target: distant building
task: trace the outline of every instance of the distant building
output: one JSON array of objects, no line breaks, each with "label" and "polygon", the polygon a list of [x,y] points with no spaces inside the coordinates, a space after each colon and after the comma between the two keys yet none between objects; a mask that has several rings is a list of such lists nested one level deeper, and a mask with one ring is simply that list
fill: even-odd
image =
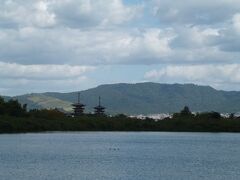
[{"label": "distant building", "polygon": [[106,108],[101,105],[101,98],[99,95],[99,102],[98,106],[94,107],[95,111],[94,110],[95,114],[100,115],[101,115],[105,114],[105,110]]},{"label": "distant building", "polygon": [[80,102],[80,93],[78,93],[78,102],[73,104],[72,103],[74,113],[73,114],[75,117],[80,116],[84,114],[85,106],[85,105]]}]

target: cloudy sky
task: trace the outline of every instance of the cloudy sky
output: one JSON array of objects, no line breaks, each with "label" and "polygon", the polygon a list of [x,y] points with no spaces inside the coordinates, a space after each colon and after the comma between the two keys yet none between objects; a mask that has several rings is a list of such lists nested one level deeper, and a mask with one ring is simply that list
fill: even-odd
[{"label": "cloudy sky", "polygon": [[7,95],[16,95],[26,93],[51,91],[66,92],[87,89],[101,84],[125,82],[132,83],[150,81],[164,83],[192,83],[204,85],[210,85],[218,89],[231,90],[240,90],[240,0],[234,0],[126,0],[0,0],[0,94]]}]

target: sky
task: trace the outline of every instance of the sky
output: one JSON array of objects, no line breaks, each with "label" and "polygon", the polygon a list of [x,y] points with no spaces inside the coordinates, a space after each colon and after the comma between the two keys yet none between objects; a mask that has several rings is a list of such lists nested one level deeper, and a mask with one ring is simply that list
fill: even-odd
[{"label": "sky", "polygon": [[240,0],[234,0],[126,0],[0,0],[0,95],[17,95],[36,92],[69,92],[87,89],[103,84],[122,83],[154,82],[163,83],[192,83],[202,85],[209,85],[217,89],[228,90],[240,90]]}]

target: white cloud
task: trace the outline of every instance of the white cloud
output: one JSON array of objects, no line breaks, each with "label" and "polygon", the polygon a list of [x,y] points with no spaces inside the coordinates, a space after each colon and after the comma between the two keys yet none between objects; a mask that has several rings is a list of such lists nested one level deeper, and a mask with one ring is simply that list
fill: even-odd
[{"label": "white cloud", "polygon": [[176,37],[171,43],[172,47],[175,48],[179,48],[188,50],[189,49],[196,49],[204,47],[209,46],[212,44],[210,43],[212,38],[217,38],[219,35],[219,29],[209,28],[197,26],[192,26],[194,27],[181,27],[176,30]]},{"label": "white cloud", "polygon": [[237,32],[240,33],[240,13],[238,13],[234,15],[233,18],[233,25]]},{"label": "white cloud", "polygon": [[49,0],[49,7],[56,16],[57,20],[60,25],[71,27],[83,27],[83,28],[87,27],[98,26],[115,25],[119,25],[134,19],[134,18],[138,17],[141,12],[143,8],[143,5],[137,5],[127,6],[120,0],[63,0],[59,1],[53,0]]},{"label": "white cloud", "polygon": [[81,89],[82,90],[89,87],[88,83],[95,83],[88,77],[88,73],[94,72],[96,68],[91,66],[81,66],[59,65],[22,65],[14,63],[8,63],[0,62],[0,94],[14,95],[19,94],[37,92],[45,92],[50,90],[60,92],[77,90]]},{"label": "white cloud", "polygon": [[143,31],[135,30],[133,29],[128,31],[116,30],[92,30],[86,31],[78,29],[61,28],[55,29],[43,29],[45,30],[29,27],[28,27],[17,30],[6,30],[0,31],[0,37],[1,39],[0,46],[3,47],[0,52],[4,58],[0,60],[8,62],[16,62],[22,64],[61,64],[66,63],[80,65],[84,64],[88,65],[105,64],[119,64],[144,63],[142,64],[154,63],[171,54],[171,50],[169,44],[174,35],[169,30],[151,29],[147,29]]},{"label": "white cloud", "polygon": [[[236,57],[235,58],[239,63],[240,47],[240,14],[238,13],[234,14],[233,13],[231,20],[230,18],[229,22],[225,25],[226,26],[219,31],[219,36],[212,39],[212,43],[219,48],[219,50],[226,52],[230,52],[230,54],[235,54]],[[229,59],[227,55],[225,60]]]},{"label": "white cloud", "polygon": [[55,14],[48,11],[48,3],[44,1],[40,1],[38,2],[37,2],[35,6],[36,10],[35,17],[33,18],[34,20],[33,24],[39,25],[41,27],[46,27],[55,25],[56,21],[55,19],[56,15]]},{"label": "white cloud", "polygon": [[199,0],[195,1],[189,0],[183,0],[179,1],[173,0],[153,0],[154,4],[153,12],[159,19],[161,23],[172,24],[185,24],[200,25],[198,24],[212,25],[222,23],[229,20],[233,14],[239,11],[240,4],[240,0],[211,0],[213,1],[205,0]]},{"label": "white cloud", "polygon": [[27,26],[44,27],[60,26],[75,27],[101,26],[105,25],[116,24],[121,24],[129,21],[139,16],[143,8],[143,5],[137,5],[127,6],[120,0],[3,0],[0,4],[0,19],[1,21],[0,26],[13,27],[23,27]]},{"label": "white cloud", "polygon": [[1,1],[0,12],[0,19],[3,23],[0,23],[0,27],[3,26],[16,28],[19,27],[31,26],[42,27],[49,27],[55,25],[56,21],[55,20],[55,14],[49,11],[47,1],[38,1],[40,0],[34,1],[28,0],[24,1],[20,0],[16,1],[17,0],[6,0],[2,2]]},{"label": "white cloud", "polygon": [[86,73],[94,70],[95,68],[94,67],[86,66],[80,66],[60,65],[22,65],[14,63],[6,63],[0,62],[0,79],[5,78],[21,79],[30,80],[34,79],[41,80],[53,80],[77,78],[81,77]]},{"label": "white cloud", "polygon": [[[95,1],[91,0],[25,0],[5,0],[2,7],[0,7],[0,19],[5,20],[4,22],[13,23],[11,28],[0,28],[0,61],[22,64],[58,64],[87,65],[126,64],[135,64],[188,63],[236,62],[240,57],[238,45],[240,44],[239,36],[236,32],[232,35],[233,28],[238,29],[239,21],[237,10],[239,3],[234,0],[230,1],[222,0],[217,2],[184,0],[185,3],[162,0],[154,0],[154,6],[150,2],[142,4],[128,5],[124,4],[122,0],[99,0]],[[177,27],[168,17],[166,26],[138,28],[138,25],[134,25],[134,21],[136,17],[147,16],[143,12],[144,8],[149,8],[148,6],[155,7],[158,19],[164,18],[166,13],[170,12],[170,16],[177,21]],[[204,24],[197,19],[197,15],[204,17],[208,13],[211,20]],[[145,17],[141,20],[147,24],[148,18],[156,18],[156,17]],[[214,8],[221,8],[215,12]],[[133,25],[127,23],[132,20]],[[230,51],[235,51],[235,53],[227,53]],[[226,18],[221,19],[222,15]]]},{"label": "white cloud", "polygon": [[[93,67],[109,65],[132,65],[134,74],[134,65],[160,64],[169,67],[164,70],[157,70],[147,73],[145,77],[159,77],[171,81],[186,82],[190,81],[212,83],[234,83],[238,82],[238,77],[235,72],[239,72],[232,67],[238,66],[240,57],[240,0],[198,0],[194,1],[190,0],[155,0],[139,3],[120,0],[1,0],[0,5],[0,76],[1,82],[0,89],[5,91],[9,87],[2,85],[12,82],[25,84],[42,82],[42,86],[49,87],[53,84],[60,88],[60,83],[69,84],[71,80],[78,78],[80,83],[89,80],[87,74]],[[219,64],[224,64],[225,70],[221,69]],[[215,75],[215,71],[224,75]],[[55,83],[47,83],[48,79]],[[199,71],[198,75],[193,73]],[[186,67],[186,72],[182,70]]]}]

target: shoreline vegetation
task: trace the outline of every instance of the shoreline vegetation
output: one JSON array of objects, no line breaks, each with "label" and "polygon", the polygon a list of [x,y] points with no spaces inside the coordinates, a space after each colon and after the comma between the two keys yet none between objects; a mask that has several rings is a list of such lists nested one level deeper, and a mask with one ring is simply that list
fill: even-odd
[{"label": "shoreline vegetation", "polygon": [[142,120],[135,118],[131,118],[122,114],[110,117],[105,115],[86,114],[79,117],[68,117],[63,113],[56,109],[46,110],[48,109],[39,110],[38,109],[27,111],[27,105],[22,105],[16,100],[10,100],[6,103],[0,96],[0,133],[17,133],[40,132],[69,131],[153,131],[176,132],[240,132],[240,118],[236,117],[232,114],[228,117],[221,117],[220,113],[216,112],[209,112],[194,114],[193,115],[187,106],[181,112],[173,114],[173,118],[167,118],[157,121],[153,119],[149,118]]}]

